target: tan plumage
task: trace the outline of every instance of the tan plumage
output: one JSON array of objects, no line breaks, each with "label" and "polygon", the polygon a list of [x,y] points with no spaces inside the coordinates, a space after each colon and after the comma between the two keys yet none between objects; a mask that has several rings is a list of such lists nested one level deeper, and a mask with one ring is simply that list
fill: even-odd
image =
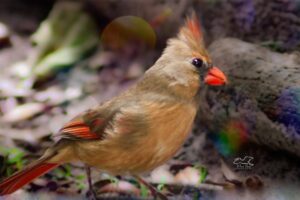
[{"label": "tan plumage", "polygon": [[[197,111],[198,105],[197,97],[202,83],[217,85],[223,84],[227,81],[223,73],[216,68],[212,69],[209,57],[204,47],[202,35],[196,16],[193,15],[180,30],[177,38],[170,39],[166,48],[162,55],[152,67],[147,71],[139,82],[132,88],[115,98],[83,113],[72,120],[63,127],[60,132],[61,140],[48,150],[31,172],[27,169],[26,173],[20,172],[11,178],[4,180],[5,184],[0,183],[0,195],[12,193],[21,186],[16,187],[10,182],[22,180],[24,184],[30,182],[32,177],[36,177],[35,169],[42,169],[40,175],[53,168],[53,164],[61,164],[78,160],[113,174],[139,174],[153,169],[170,159],[181,146],[190,130]],[[196,58],[203,60],[203,65],[199,70],[192,61]],[[205,81],[200,78],[206,76]],[[49,163],[48,168],[43,165]]]}]

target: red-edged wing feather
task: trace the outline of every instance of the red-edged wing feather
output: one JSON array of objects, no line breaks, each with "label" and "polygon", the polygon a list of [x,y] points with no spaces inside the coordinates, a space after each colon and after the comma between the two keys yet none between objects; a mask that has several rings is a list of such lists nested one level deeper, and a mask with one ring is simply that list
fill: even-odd
[{"label": "red-edged wing feather", "polygon": [[62,138],[75,139],[81,139],[90,140],[97,139],[101,139],[101,135],[98,134],[92,131],[93,127],[89,127],[94,125],[97,126],[101,126],[101,122],[103,125],[103,121],[101,120],[95,120],[91,125],[87,125],[86,123],[81,120],[72,120],[72,121],[66,124],[60,131],[61,136]]}]

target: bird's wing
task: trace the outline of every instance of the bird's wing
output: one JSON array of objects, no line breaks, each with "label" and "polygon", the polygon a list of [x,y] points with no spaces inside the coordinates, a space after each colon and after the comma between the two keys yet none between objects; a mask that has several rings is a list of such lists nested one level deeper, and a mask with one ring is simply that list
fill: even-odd
[{"label": "bird's wing", "polygon": [[66,124],[60,129],[59,134],[58,136],[62,139],[77,140],[90,140],[103,139],[103,131],[105,128],[109,120],[106,115],[105,117],[101,115],[101,111],[100,113],[95,110],[91,109],[80,115],[76,117]]},{"label": "bird's wing", "polygon": [[142,95],[123,95],[120,99],[120,97],[115,98],[110,101],[103,104],[94,109],[89,110],[75,118],[65,125],[60,131],[60,137],[65,139],[76,140],[101,140],[109,138],[127,138],[127,136],[131,134],[131,138],[137,138],[142,135],[147,134],[148,126],[160,116],[165,108],[176,107],[176,101],[168,96],[164,96],[160,94],[147,93]]},{"label": "bird's wing", "polygon": [[106,104],[95,109],[91,109],[80,115],[75,118],[65,125],[60,131],[59,136],[61,139],[78,140],[102,140],[105,138],[120,135],[118,136],[136,133],[144,129],[146,125],[146,121],[144,115],[145,108],[144,110],[140,103],[134,99],[127,99],[123,103],[118,101],[111,101],[111,103]]}]

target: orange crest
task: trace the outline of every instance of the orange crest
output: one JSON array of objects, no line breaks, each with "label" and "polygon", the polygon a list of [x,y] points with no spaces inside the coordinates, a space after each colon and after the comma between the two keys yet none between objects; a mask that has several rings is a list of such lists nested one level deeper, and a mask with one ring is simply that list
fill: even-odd
[{"label": "orange crest", "polygon": [[198,19],[195,13],[193,12],[192,16],[191,17],[186,19],[186,26],[189,31],[196,40],[201,40],[202,42],[203,36],[202,38],[202,33],[200,28],[200,24]]},{"label": "orange crest", "polygon": [[193,55],[200,57],[206,61],[210,63],[210,59],[204,45],[203,36],[200,25],[200,23],[194,11],[191,16],[186,19],[185,25],[181,28],[179,33],[178,38],[183,41],[190,47],[193,52]]}]

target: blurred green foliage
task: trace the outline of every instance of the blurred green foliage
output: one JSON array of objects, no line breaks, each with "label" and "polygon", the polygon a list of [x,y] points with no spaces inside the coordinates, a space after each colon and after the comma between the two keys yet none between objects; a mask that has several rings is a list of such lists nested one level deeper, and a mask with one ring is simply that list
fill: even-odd
[{"label": "blurred green foliage", "polygon": [[0,147],[0,154],[3,155],[3,158],[0,171],[3,175],[7,176],[11,175],[16,171],[22,169],[25,163],[24,156],[24,152],[18,148],[8,148]]},{"label": "blurred green foliage", "polygon": [[208,174],[208,171],[205,167],[197,165],[194,167],[198,170],[199,174],[199,183],[203,183],[206,178]]},{"label": "blurred green foliage", "polygon": [[93,20],[88,14],[84,12],[80,3],[72,2],[60,2],[55,5],[48,17],[45,21],[43,21],[38,29],[32,36],[32,41],[35,46],[34,52],[29,59],[29,62],[32,66],[32,72],[35,77],[39,79],[53,75],[58,71],[68,68],[81,59],[92,50],[96,47],[99,41],[99,34],[96,25]]},{"label": "blurred green foliage", "polygon": [[141,197],[145,198],[148,197],[149,194],[149,190],[144,184],[140,183],[140,193]]},{"label": "blurred green foliage", "polygon": [[278,41],[264,41],[266,42],[262,42],[261,45],[264,47],[271,49],[273,51],[278,52],[282,52],[283,50],[282,46],[283,46],[282,42]]}]

